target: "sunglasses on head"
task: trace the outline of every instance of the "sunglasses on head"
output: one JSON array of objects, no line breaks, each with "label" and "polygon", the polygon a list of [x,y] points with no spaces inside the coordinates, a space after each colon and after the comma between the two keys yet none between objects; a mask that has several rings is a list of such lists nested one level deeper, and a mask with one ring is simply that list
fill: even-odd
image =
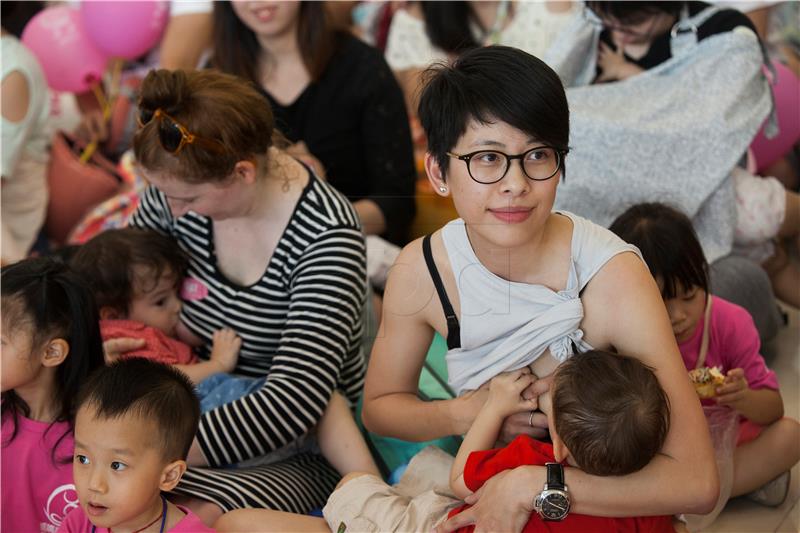
[{"label": "sunglasses on head", "polygon": [[158,135],[161,146],[167,151],[176,156],[187,144],[194,144],[208,149],[217,153],[225,153],[225,147],[218,141],[201,137],[192,133],[184,126],[178,122],[172,117],[159,108],[154,111],[146,108],[142,108],[138,117],[139,126],[142,128],[155,119],[158,121]]}]

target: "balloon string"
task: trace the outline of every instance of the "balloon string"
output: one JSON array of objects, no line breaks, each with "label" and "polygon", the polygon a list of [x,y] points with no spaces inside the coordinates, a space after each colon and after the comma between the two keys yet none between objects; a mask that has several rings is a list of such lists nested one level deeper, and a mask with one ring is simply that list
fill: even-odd
[{"label": "balloon string", "polygon": [[[95,82],[90,86],[102,110],[102,114],[104,122],[108,122],[111,116],[113,104],[118,96],[120,91],[121,83],[121,74],[124,61],[120,58],[116,58],[113,62],[109,94],[110,98],[106,98],[102,88],[100,82]],[[79,160],[82,163],[87,163],[99,146],[98,140],[93,139],[86,147],[81,154]]]},{"label": "balloon string", "polygon": [[115,102],[119,95],[121,87],[121,75],[124,62],[122,58],[114,58],[112,65],[112,73],[109,92],[110,96],[107,109],[108,111],[108,115],[107,117],[104,109],[104,117],[107,121],[110,117],[111,111]]},{"label": "balloon string", "polygon": [[111,106],[105,95],[101,86],[99,82],[97,82],[92,84],[91,88],[102,110],[103,118],[105,122],[110,118],[111,110]]},{"label": "balloon string", "polygon": [[[111,112],[111,106],[108,100],[107,100],[99,82],[94,82],[91,86],[92,91],[96,99],[102,110],[103,120],[106,121],[109,119]],[[80,155],[79,162],[83,164],[87,163],[98,148],[98,143],[97,139],[92,139],[87,145]]]},{"label": "balloon string", "polygon": [[79,161],[84,164],[88,162],[96,150],[98,146],[98,142],[96,140],[92,140],[86,147],[81,154]]}]

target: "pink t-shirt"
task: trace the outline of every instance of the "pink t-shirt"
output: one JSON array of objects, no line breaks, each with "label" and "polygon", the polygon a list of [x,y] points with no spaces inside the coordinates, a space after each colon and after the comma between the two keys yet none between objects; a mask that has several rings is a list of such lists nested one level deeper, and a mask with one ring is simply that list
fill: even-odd
[{"label": "pink t-shirt", "polygon": [[[74,449],[74,440],[69,422],[50,424],[21,417],[17,418],[17,433],[13,440],[9,440],[14,428],[14,423],[11,415],[4,415],[1,428],[3,446],[1,455],[2,469],[0,488],[2,495],[1,529],[3,533],[55,533],[68,513],[78,506],[78,498],[72,479],[72,457]],[[56,450],[54,463],[52,449]],[[59,443],[59,438],[68,433]]]},{"label": "pink t-shirt", "polygon": [[[760,353],[760,339],[752,318],[745,309],[723,299],[713,296],[710,323],[710,332],[709,345],[705,365],[709,367],[720,366],[724,374],[735,368],[742,368],[750,389],[770,389],[777,390],[779,387],[775,373],[769,369]],[[679,349],[687,369],[694,369],[699,355],[704,326],[702,318],[693,336],[685,342],[679,344]]]},{"label": "pink t-shirt", "polygon": [[[58,533],[92,533],[93,525],[85,514],[82,508],[78,507],[68,515],[66,519],[58,530]],[[172,529],[168,530],[171,533],[201,533],[214,532],[215,530],[205,525],[196,515],[186,508],[182,506],[176,506],[186,514]],[[95,528],[94,533],[111,533],[110,529],[104,528]]]},{"label": "pink t-shirt", "polygon": [[197,362],[197,358],[188,345],[176,339],[170,338],[162,331],[139,322],[130,320],[100,320],[101,335],[103,340],[128,337],[142,339],[146,341],[145,347],[126,353],[126,356],[142,357],[167,364],[191,364]]}]

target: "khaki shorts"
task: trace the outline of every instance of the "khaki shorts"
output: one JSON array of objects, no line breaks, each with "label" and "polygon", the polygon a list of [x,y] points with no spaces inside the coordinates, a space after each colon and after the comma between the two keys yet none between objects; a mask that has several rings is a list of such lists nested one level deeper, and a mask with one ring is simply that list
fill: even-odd
[{"label": "khaki shorts", "polygon": [[392,487],[374,475],[364,475],[350,480],[333,492],[323,510],[323,514],[332,532],[370,533],[375,532],[406,532],[431,531],[446,517],[448,512],[463,502],[453,495],[449,486],[449,472],[454,458],[437,448],[430,446],[419,453],[413,458],[399,483]]}]

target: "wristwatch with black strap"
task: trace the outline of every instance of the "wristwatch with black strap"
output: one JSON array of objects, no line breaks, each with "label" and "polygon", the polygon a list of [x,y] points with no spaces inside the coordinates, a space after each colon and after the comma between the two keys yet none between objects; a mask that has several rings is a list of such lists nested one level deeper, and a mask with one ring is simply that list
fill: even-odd
[{"label": "wristwatch with black strap", "polygon": [[567,487],[564,482],[564,470],[562,465],[558,463],[546,463],[547,473],[547,481],[542,492],[534,499],[534,508],[543,520],[552,521],[559,521],[564,519],[568,515],[570,508],[570,499]]}]

